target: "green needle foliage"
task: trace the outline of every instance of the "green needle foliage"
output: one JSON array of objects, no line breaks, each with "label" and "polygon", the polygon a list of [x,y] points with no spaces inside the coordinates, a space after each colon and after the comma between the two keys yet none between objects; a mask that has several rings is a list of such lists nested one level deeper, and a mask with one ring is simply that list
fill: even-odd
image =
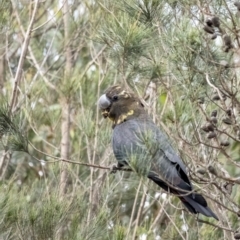
[{"label": "green needle foliage", "polygon": [[23,135],[25,134],[22,129],[23,128],[21,125],[23,121],[17,116],[11,117],[10,116],[7,108],[7,104],[2,101],[2,103],[0,109],[0,134],[2,142],[4,148],[8,149],[12,151],[20,151],[28,153],[28,142],[27,137]]},{"label": "green needle foliage", "polygon": [[[0,239],[47,239],[100,240],[147,239],[232,240],[239,230],[240,194],[238,190],[240,169],[240,120],[239,116],[240,102],[239,54],[240,50],[239,30],[240,2],[227,1],[209,1],[111,0],[39,1],[29,36],[26,34],[34,12],[35,1],[6,1],[0,1],[0,95],[0,135],[1,139],[0,164]],[[111,175],[107,169],[116,163],[111,146],[111,124],[102,117],[97,106],[97,100],[107,87],[114,84],[119,84],[137,93],[157,125],[162,128],[187,166],[188,172],[195,189],[205,196],[210,207],[220,218],[219,224],[214,219],[197,216],[210,224],[199,222],[190,213],[185,211],[178,200],[148,181],[145,177],[149,166],[137,165],[137,158],[132,157],[132,167],[136,172],[118,171]],[[146,140],[147,149],[143,154],[143,159],[151,154],[151,135]],[[7,103],[11,103],[14,92],[16,101],[11,114]],[[63,166],[60,159],[65,153],[71,161]],[[20,59],[24,52],[24,41],[29,38],[25,57]],[[67,172],[68,178],[62,181],[62,172]],[[17,72],[21,74],[20,81],[15,82]],[[66,191],[61,191],[62,183],[66,184]],[[23,64],[19,72],[18,67],[22,60]]]}]

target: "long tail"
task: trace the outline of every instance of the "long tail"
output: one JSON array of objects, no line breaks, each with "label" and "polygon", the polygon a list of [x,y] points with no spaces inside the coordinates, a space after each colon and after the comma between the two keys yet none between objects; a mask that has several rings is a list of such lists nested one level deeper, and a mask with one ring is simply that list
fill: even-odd
[{"label": "long tail", "polygon": [[207,206],[207,202],[206,201],[201,194],[193,193],[193,194],[185,196],[183,196],[179,197],[179,198],[187,209],[191,212],[195,214],[200,213],[208,217],[212,217],[216,219],[217,220],[219,220],[215,213]]},{"label": "long tail", "polygon": [[181,201],[184,205],[190,212],[195,214],[200,213],[208,217],[212,217],[216,219],[217,220],[219,220],[215,213],[209,208],[206,201],[203,196],[197,193],[192,193],[188,195],[186,195],[187,193],[183,191],[184,192],[181,192],[177,190],[172,188],[166,184],[167,183],[158,178],[152,175],[149,175],[148,178],[155,182],[158,185],[166,191],[178,196]]}]

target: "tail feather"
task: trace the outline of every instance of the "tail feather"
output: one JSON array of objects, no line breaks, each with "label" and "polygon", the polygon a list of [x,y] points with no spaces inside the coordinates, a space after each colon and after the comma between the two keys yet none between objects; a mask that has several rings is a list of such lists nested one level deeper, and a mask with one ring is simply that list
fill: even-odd
[{"label": "tail feather", "polygon": [[207,207],[207,203],[204,197],[201,195],[197,193],[193,193],[195,194],[192,194],[192,197],[194,201],[205,207]]},{"label": "tail feather", "polygon": [[184,206],[192,213],[195,214],[197,214],[197,210],[196,212],[195,207],[194,209],[190,203],[189,205],[189,202],[184,199],[185,198],[180,197],[179,198]]},{"label": "tail feather", "polygon": [[200,204],[202,203],[197,202],[195,198],[194,200],[192,195],[189,196],[179,197],[182,202],[190,212],[197,214],[195,213],[200,213],[208,217],[212,217],[216,219],[217,220],[219,220],[215,213],[206,205],[204,206]]},{"label": "tail feather", "polygon": [[166,182],[163,181],[156,176],[152,174],[151,176],[149,173],[148,178],[149,178],[166,191],[178,196],[181,201],[184,205],[190,212],[195,214],[200,213],[208,217],[212,217],[216,219],[217,220],[219,220],[215,213],[209,208],[205,199],[203,196],[197,193],[192,193],[188,195],[187,195],[186,191],[180,192],[177,190],[168,186]]}]

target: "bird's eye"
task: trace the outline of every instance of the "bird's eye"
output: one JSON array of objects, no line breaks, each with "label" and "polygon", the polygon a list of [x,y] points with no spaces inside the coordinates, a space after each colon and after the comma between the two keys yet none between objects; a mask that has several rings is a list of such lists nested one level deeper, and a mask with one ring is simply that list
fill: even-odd
[{"label": "bird's eye", "polygon": [[118,100],[118,96],[116,95],[115,95],[112,97],[113,101],[117,101]]}]

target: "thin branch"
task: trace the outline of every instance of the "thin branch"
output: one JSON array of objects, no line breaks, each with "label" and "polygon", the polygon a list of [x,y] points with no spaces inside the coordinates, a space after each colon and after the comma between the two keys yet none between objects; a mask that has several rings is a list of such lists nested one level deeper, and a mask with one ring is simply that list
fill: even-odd
[{"label": "thin branch", "polygon": [[147,190],[145,185],[143,188],[144,193],[143,191],[143,193],[140,204],[138,208],[137,216],[135,220],[132,224],[132,226],[136,225],[135,226],[132,239],[135,239],[137,231],[139,225],[143,210],[145,201],[146,201],[147,194]]},{"label": "thin branch", "polygon": [[235,232],[235,230],[228,228],[226,228],[226,227],[215,224],[201,219],[197,219],[198,222],[207,224],[213,226],[213,227],[222,229],[227,231],[234,232]]},{"label": "thin branch", "polygon": [[[134,215],[135,215],[136,208],[137,206],[137,202],[141,187],[142,187],[142,177],[139,182],[138,189],[137,189],[133,205],[130,219],[127,232],[127,239],[129,239],[130,230],[132,225]],[[135,228],[132,238],[134,240],[135,238],[136,232],[136,228]]]},{"label": "thin branch", "polygon": [[[22,51],[20,56],[18,65],[14,81],[14,87],[12,93],[11,101],[10,104],[9,113],[11,113],[14,105],[16,104],[18,94],[17,93],[17,89],[19,84],[21,80],[22,74],[22,70],[24,62],[26,57],[28,46],[30,42],[31,37],[31,33],[34,22],[35,17],[37,12],[39,0],[36,0],[35,3],[33,13],[25,36],[22,48]],[[18,15],[17,12],[17,10],[14,1],[12,0],[12,4],[15,11],[15,14]]]},{"label": "thin branch", "polygon": [[220,178],[228,182],[230,182],[234,184],[237,183],[235,184],[240,184],[240,179],[239,177],[233,178],[235,177],[228,177],[224,176],[220,173],[219,173],[210,165],[208,168],[209,171],[218,178]]},{"label": "thin branch", "polygon": [[[58,160],[52,161],[44,161],[44,163],[54,163],[62,161],[65,162],[75,164],[91,167],[96,168],[110,170],[125,171],[132,172],[133,170],[129,168],[126,168],[114,167],[114,169],[111,167],[103,166],[94,164],[86,163],[79,162],[67,159],[61,158],[51,155],[48,154],[38,149],[30,142],[29,141],[29,145],[33,147],[34,149],[35,150],[40,153],[45,155],[45,156]],[[32,156],[34,159],[40,162],[43,162],[43,160],[41,160],[33,156]]]},{"label": "thin branch", "polygon": [[152,222],[149,228],[148,233],[149,235],[152,230],[153,232],[154,227],[158,224],[156,223],[159,223],[159,219],[163,216],[164,212],[163,210],[166,206],[166,204],[170,202],[169,199],[170,198],[165,198],[163,202],[161,204],[160,201],[158,201],[161,205],[161,207],[159,211],[158,212],[158,213],[155,218]]},{"label": "thin branch", "polygon": [[172,224],[175,228],[179,235],[183,240],[185,239],[181,232],[175,223],[175,222],[172,218],[167,212],[164,208],[162,209]]},{"label": "thin branch", "polygon": [[53,16],[43,23],[36,27],[32,29],[32,32],[37,30],[45,25],[49,22],[53,20],[54,20],[54,19],[59,13],[62,9],[64,5],[62,5],[56,12]]},{"label": "thin branch", "polygon": [[221,92],[218,87],[217,87],[212,83],[210,81],[208,73],[206,73],[205,76],[206,76],[206,80],[209,86],[213,88],[213,89],[217,91],[219,98],[220,98],[222,103],[224,103],[223,97],[221,93]]}]

